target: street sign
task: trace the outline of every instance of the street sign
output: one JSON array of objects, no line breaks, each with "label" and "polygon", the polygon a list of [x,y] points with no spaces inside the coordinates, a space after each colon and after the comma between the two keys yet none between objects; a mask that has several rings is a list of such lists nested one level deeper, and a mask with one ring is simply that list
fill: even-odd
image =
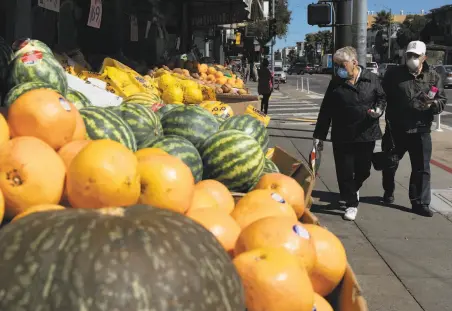
[{"label": "street sign", "polygon": [[99,29],[101,27],[102,13],[102,1],[100,0],[91,0],[91,3],[89,16],[87,26]]},{"label": "street sign", "polygon": [[52,11],[59,12],[60,10],[60,0],[38,0],[38,6]]}]

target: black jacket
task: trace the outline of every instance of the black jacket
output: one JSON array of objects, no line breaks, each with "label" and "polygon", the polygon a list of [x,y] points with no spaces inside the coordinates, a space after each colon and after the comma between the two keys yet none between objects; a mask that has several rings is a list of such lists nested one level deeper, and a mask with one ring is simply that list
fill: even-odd
[{"label": "black jacket", "polygon": [[[383,87],[387,96],[388,105],[386,113],[386,117],[390,122],[392,130],[402,131],[408,133],[415,133],[430,132],[434,115],[441,113],[444,109],[447,101],[441,76],[435,71],[430,69],[425,62],[420,76],[415,77],[410,73],[406,65],[392,68],[386,73],[382,83]],[[432,86],[436,86],[439,90],[435,97],[436,104],[432,105],[429,110],[421,111],[414,108],[419,104],[419,97],[422,92],[427,95]]]},{"label": "black jacket", "polygon": [[362,72],[356,84],[352,85],[337,77],[333,77],[329,85],[322,103],[318,117],[313,137],[324,141],[327,136],[330,125],[332,126],[331,135],[331,141],[340,143],[375,141],[381,139],[382,135],[378,119],[373,118],[366,112],[370,109],[380,108],[383,112],[386,107],[386,97],[382,88],[378,77],[366,69],[362,68]]}]

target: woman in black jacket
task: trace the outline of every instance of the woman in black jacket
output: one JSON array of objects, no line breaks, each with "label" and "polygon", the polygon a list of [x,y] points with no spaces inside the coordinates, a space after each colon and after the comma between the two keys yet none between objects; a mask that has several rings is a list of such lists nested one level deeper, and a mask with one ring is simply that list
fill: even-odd
[{"label": "woman in black jacket", "polygon": [[267,59],[264,59],[261,64],[260,68],[258,72],[258,94],[262,95],[261,106],[261,111],[263,111],[266,115],[268,111],[269,99],[271,95],[273,88],[273,81],[272,75],[269,69],[268,70],[269,62]]},{"label": "woman in black jacket", "polygon": [[346,209],[343,219],[354,220],[358,212],[359,190],[365,180],[370,176],[371,162],[376,140],[381,139],[382,135],[379,123],[379,119],[386,108],[386,97],[377,76],[364,68],[358,65],[356,50],[352,47],[345,47],[338,50],[333,57],[336,73],[329,85],[322,103],[313,137],[317,145],[322,147],[331,125],[331,137],[335,162],[337,179],[341,195],[341,199],[345,201]]}]

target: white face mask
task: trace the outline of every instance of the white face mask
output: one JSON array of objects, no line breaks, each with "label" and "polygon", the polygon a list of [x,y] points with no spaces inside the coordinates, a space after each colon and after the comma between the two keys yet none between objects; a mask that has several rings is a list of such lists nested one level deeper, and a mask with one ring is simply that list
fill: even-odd
[{"label": "white face mask", "polygon": [[417,70],[419,67],[420,63],[420,59],[418,58],[412,58],[408,59],[406,63],[409,69],[413,70]]}]

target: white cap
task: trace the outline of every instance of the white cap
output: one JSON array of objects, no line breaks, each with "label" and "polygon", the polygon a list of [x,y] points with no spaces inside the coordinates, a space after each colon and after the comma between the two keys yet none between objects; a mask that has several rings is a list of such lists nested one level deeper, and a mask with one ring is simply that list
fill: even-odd
[{"label": "white cap", "polygon": [[413,41],[409,43],[407,47],[406,53],[413,53],[419,55],[425,55],[426,53],[426,46],[424,42],[420,41]]}]

